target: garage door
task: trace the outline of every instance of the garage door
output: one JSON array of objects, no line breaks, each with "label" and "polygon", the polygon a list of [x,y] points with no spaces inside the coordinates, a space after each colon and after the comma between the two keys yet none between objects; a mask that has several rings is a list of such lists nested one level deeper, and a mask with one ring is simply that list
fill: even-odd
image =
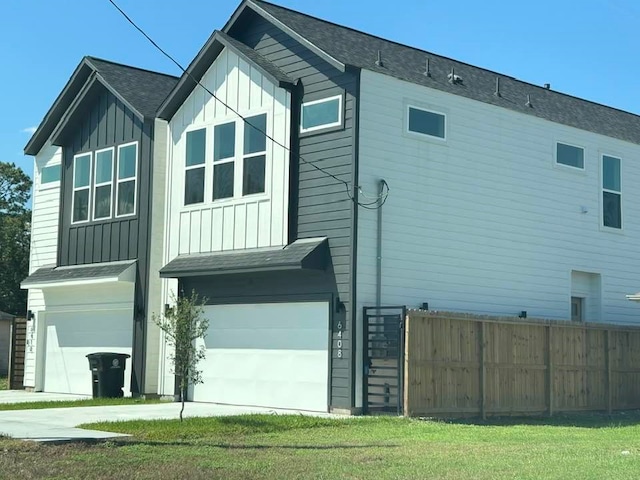
[{"label": "garage door", "polygon": [[[133,285],[116,285],[107,287],[78,287],[73,289],[52,288],[45,292],[47,306],[43,314],[44,324],[44,374],[43,387],[44,392],[83,394],[92,394],[91,374],[86,354],[98,352],[132,353],[133,311]],[[130,395],[131,359],[128,359],[125,372],[125,395]]]},{"label": "garage door", "polygon": [[201,363],[204,383],[195,386],[192,398],[196,401],[317,411],[327,411],[328,384],[329,302],[307,302],[301,303],[255,304],[207,306],[204,312],[210,323],[206,342],[206,359]]}]

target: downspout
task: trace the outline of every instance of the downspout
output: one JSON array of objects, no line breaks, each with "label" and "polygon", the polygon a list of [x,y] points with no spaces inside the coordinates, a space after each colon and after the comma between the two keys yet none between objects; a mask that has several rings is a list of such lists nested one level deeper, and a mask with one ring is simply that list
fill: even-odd
[{"label": "downspout", "polygon": [[383,179],[380,179],[379,184],[377,216],[377,234],[376,241],[377,239],[376,256],[376,305],[377,313],[380,314],[382,287],[382,249],[383,219],[383,212],[382,208],[384,201],[383,193],[387,182]]}]

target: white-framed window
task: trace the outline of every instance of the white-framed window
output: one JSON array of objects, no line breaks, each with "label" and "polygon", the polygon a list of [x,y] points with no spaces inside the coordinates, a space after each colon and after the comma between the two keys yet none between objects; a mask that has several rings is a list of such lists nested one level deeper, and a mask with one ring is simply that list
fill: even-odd
[{"label": "white-framed window", "polygon": [[93,214],[93,220],[99,220],[106,219],[112,217],[113,179],[114,155],[114,147],[100,150],[95,152],[94,165]]},{"label": "white-framed window", "polygon": [[446,139],[446,115],[435,111],[408,105],[407,108],[407,131],[410,133],[423,135],[444,140]]},{"label": "white-framed window", "polygon": [[584,148],[578,146],[560,142],[556,142],[556,163],[562,165],[582,170],[584,170]]},{"label": "white-framed window", "polygon": [[619,158],[607,155],[602,155],[602,216],[603,226],[615,229],[622,229],[621,174],[621,159]]},{"label": "white-framed window", "polygon": [[213,201],[218,200],[234,197],[235,175],[236,131],[236,122],[229,122],[214,126],[213,145]]},{"label": "white-framed window", "polygon": [[40,182],[41,186],[53,186],[53,184],[59,183],[61,178],[61,164],[56,164],[43,167],[41,171],[40,178]]},{"label": "white-framed window", "polygon": [[204,202],[205,178],[206,144],[206,128],[199,129],[187,132],[186,139],[185,176],[184,203],[186,205]]},{"label": "white-framed window", "polygon": [[301,107],[301,121],[300,132],[303,133],[340,126],[342,125],[343,109],[343,95],[338,95],[330,97],[303,103]]},{"label": "white-framed window", "polygon": [[242,196],[261,193],[265,193],[266,149],[267,118],[266,114],[262,114],[247,118],[244,126],[243,159],[241,166],[242,170]]},{"label": "white-framed window", "polygon": [[80,223],[89,221],[89,217],[91,194],[92,152],[75,155],[73,161],[73,185],[72,208],[72,223]]},{"label": "white-framed window", "polygon": [[118,146],[117,169],[116,194],[116,217],[135,215],[136,209],[136,192],[138,157],[138,142],[134,142]]}]

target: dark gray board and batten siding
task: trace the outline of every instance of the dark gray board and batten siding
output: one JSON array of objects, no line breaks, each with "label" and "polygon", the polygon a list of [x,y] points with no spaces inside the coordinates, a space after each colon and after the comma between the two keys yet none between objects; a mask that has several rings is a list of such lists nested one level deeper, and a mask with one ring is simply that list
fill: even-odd
[{"label": "dark gray board and batten siding", "polygon": [[[148,249],[149,239],[150,197],[150,184],[153,152],[152,148],[153,120],[141,120],[121,101],[105,89],[92,101],[87,101],[87,107],[73,124],[73,128],[63,139],[64,165],[62,177],[58,262],[60,266],[75,265],[126,260],[137,260],[136,288],[134,310],[136,319],[132,318],[133,339],[132,374],[131,387],[133,393],[141,393],[144,368],[145,323],[142,318],[146,309],[145,305],[149,263]],[[138,141],[138,163],[136,193],[136,215],[115,219],[115,212],[111,219],[71,224],[71,210],[73,190],[73,159],[75,154],[111,147],[120,145]],[[111,196],[115,211],[115,182]]]},{"label": "dark gray board and batten siding", "polygon": [[[293,93],[292,162],[291,215],[296,215],[291,224],[290,239],[328,236],[332,265],[333,298],[339,298],[345,308],[344,313],[332,313],[331,389],[330,405],[335,408],[350,408],[354,407],[353,368],[354,321],[355,315],[352,305],[353,293],[355,243],[354,232],[354,204],[347,194],[345,185],[305,162],[311,162],[351,185],[355,174],[354,151],[357,136],[354,126],[356,100],[358,93],[358,73],[348,70],[344,72],[340,71],[271,23],[248,9],[240,20],[226,33],[252,48],[292,78],[300,80]],[[344,128],[295,137],[298,130],[298,111],[301,101],[311,101],[338,94],[344,94]],[[342,337],[338,337],[338,323],[343,326]],[[317,283],[307,288],[327,288]],[[341,340],[340,358],[336,345]],[[296,162],[299,155],[305,160]]]}]

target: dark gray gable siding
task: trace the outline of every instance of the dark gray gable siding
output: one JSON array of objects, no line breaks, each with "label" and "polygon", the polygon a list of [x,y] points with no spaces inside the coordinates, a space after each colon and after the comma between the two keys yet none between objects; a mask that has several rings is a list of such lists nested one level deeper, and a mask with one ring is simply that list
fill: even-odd
[{"label": "dark gray gable siding", "polygon": [[[87,103],[84,113],[74,126],[73,134],[67,137],[63,146],[63,162],[59,240],[58,265],[64,266],[137,259],[135,306],[136,313],[144,313],[149,263],[149,223],[151,203],[150,186],[153,152],[152,148],[153,120],[140,120],[114,95],[104,90],[100,95]],[[138,161],[136,215],[119,219],[113,217],[108,220],[71,225],[71,211],[73,188],[73,158],[75,154],[118,145],[138,141]],[[135,321],[132,391],[140,392],[144,366],[144,321]]]},{"label": "dark gray gable siding", "polygon": [[[353,150],[355,139],[354,125],[355,101],[357,94],[357,74],[350,72],[341,72],[279,29],[253,12],[247,11],[241,20],[228,33],[254,49],[290,77],[300,80],[292,105],[293,126],[292,131],[292,174],[290,216],[290,239],[324,236],[328,237],[336,289],[335,295],[345,304],[346,312],[333,318],[334,346],[337,342],[337,322],[342,321],[345,328],[343,332],[341,358],[337,356],[337,348],[332,348],[331,395],[330,403],[333,407],[348,408],[353,406],[354,399],[351,385],[353,372],[351,363],[353,353],[351,348],[354,312],[352,306],[353,257],[354,241],[353,235],[354,205],[346,193],[345,185],[301,161],[297,161],[299,153],[307,162],[311,162],[352,185],[354,164]],[[325,133],[318,133],[297,138],[299,108],[301,99],[308,101],[330,96],[345,93],[344,128]],[[299,144],[299,152],[294,149]]]}]

